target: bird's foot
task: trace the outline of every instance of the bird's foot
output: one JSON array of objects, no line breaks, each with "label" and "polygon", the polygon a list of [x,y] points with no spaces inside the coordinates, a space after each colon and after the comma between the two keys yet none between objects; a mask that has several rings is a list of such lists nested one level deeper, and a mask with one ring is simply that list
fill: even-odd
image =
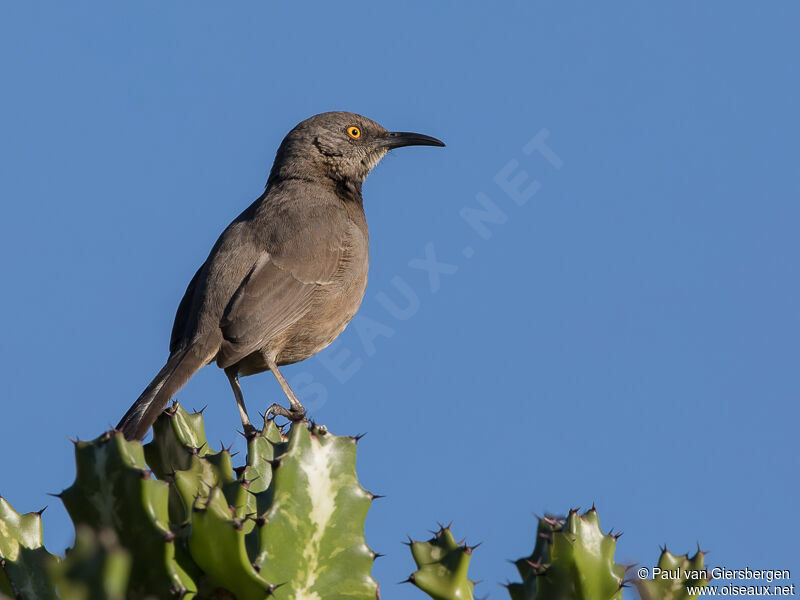
[{"label": "bird's foot", "polygon": [[270,415],[277,416],[282,416],[293,422],[304,421],[306,414],[305,408],[301,405],[288,409],[276,403],[269,407],[266,413],[266,418],[269,419]]}]

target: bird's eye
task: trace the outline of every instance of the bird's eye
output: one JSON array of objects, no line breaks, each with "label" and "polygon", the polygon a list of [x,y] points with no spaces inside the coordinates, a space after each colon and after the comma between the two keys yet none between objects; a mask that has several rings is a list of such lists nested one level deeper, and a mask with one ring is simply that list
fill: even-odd
[{"label": "bird's eye", "polygon": [[351,138],[356,139],[360,138],[361,134],[361,130],[357,127],[355,126],[351,126],[347,128],[347,133]]}]

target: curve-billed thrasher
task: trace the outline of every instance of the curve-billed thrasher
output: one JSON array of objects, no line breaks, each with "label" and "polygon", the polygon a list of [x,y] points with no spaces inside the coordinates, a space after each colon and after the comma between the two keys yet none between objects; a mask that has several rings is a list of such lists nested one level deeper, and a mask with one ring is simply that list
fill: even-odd
[{"label": "curve-billed thrasher", "polygon": [[365,177],[390,149],[413,145],[445,146],[440,140],[419,133],[389,132],[370,119],[348,112],[321,113],[300,123],[285,137],[278,150],[264,193],[226,228],[188,286],[178,308],[170,342],[170,355],[165,365],[117,425],[128,439],[141,439],[174,394],[201,368],[215,360],[230,380],[246,433],[255,430],[247,415],[238,378],[271,369],[288,398],[290,410],[274,403],[267,412],[300,421],[306,412],[277,367],[301,361],[324,349],[341,333],[357,311],[365,291],[368,268],[368,232],[360,190]]}]

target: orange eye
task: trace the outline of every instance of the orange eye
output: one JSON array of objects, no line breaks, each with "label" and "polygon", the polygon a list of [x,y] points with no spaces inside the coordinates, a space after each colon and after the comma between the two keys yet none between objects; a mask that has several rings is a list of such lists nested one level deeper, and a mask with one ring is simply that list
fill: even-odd
[{"label": "orange eye", "polygon": [[347,133],[351,138],[356,139],[360,138],[361,134],[361,130],[357,127],[355,126],[351,126],[347,128]]}]

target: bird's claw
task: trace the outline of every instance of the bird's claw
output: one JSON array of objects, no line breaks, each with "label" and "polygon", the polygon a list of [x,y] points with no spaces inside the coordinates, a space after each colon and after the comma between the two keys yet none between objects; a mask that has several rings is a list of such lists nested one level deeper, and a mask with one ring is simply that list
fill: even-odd
[{"label": "bird's claw", "polygon": [[306,416],[306,409],[301,405],[288,409],[278,404],[272,404],[267,410],[266,415],[266,419],[270,419],[270,415],[275,416],[282,416],[293,422],[299,422],[304,420]]}]

